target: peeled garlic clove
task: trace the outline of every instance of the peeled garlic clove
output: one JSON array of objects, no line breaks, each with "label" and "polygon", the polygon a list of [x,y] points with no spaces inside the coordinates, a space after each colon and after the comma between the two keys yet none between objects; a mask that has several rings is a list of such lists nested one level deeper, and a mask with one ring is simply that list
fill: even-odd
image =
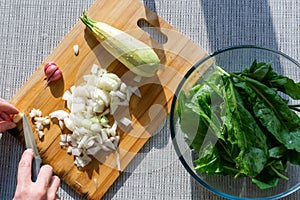
[{"label": "peeled garlic clove", "polygon": [[73,48],[74,52],[76,56],[79,54],[79,46],[78,45],[74,45]]}]

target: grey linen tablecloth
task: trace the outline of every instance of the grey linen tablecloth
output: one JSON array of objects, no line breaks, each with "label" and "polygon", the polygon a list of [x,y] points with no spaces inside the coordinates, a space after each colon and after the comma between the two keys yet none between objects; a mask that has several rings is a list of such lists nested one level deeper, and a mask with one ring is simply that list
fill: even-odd
[{"label": "grey linen tablecloth", "polygon": [[[282,51],[300,62],[300,3],[296,0],[279,1],[275,0],[262,0],[258,1],[240,0],[225,1],[221,0],[142,0],[146,5],[198,45],[209,53],[221,48],[233,45],[250,44],[263,46]],[[0,97],[8,101],[21,86],[64,37],[79,19],[81,13],[92,5],[93,0],[22,0],[0,0]],[[171,199],[175,200],[186,199],[221,199],[194,182],[179,161],[174,151],[170,136],[169,121],[167,118],[154,136],[149,140],[141,151],[103,197],[103,199]],[[12,199],[16,184],[17,168],[19,160],[24,149],[11,135],[4,134],[0,142],[0,199]],[[62,199],[83,199],[64,183],[62,183],[58,193]],[[289,200],[300,199],[299,191],[285,198]]]}]

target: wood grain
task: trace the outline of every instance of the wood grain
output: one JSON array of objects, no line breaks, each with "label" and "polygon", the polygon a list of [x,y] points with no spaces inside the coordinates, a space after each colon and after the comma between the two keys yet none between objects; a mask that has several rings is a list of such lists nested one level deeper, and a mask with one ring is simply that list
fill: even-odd
[{"label": "wood grain", "polygon": [[[159,56],[161,61],[161,68],[155,77],[145,78],[139,83],[133,81],[134,75],[105,51],[99,43],[85,27],[83,23],[79,21],[53,51],[37,69],[30,78],[11,99],[11,103],[17,106],[22,112],[29,113],[32,108],[39,108],[45,116],[58,109],[65,109],[65,103],[61,98],[64,92],[75,84],[80,84],[82,75],[88,73],[94,63],[119,75],[123,81],[130,85],[137,85],[141,91],[142,97],[132,96],[129,108],[118,111],[118,115],[113,116],[117,119],[129,114],[133,121],[131,127],[120,127],[117,132],[122,136],[120,144],[118,149],[121,161],[122,172],[168,115],[172,98],[178,84],[190,67],[200,59],[206,56],[206,52],[194,44],[177,30],[145,6],[138,0],[97,0],[88,11],[89,16],[95,20],[104,22],[124,31],[152,46]],[[35,136],[40,153],[44,163],[52,165],[56,174],[64,181],[87,199],[100,199],[121,173],[116,168],[116,152],[103,156],[103,163],[95,159],[86,167],[79,170],[73,163],[73,157],[67,154],[66,150],[60,148],[59,144],[61,131],[56,123],[52,122],[49,128],[45,130],[45,138],[41,141]],[[52,83],[44,89],[44,77],[43,66],[50,61],[55,61],[63,73],[63,79]],[[144,19],[167,37],[167,42],[162,44],[154,40],[137,25],[139,19]],[[79,45],[79,55],[75,56],[73,49],[74,44]],[[97,188],[93,179],[97,180]]]}]

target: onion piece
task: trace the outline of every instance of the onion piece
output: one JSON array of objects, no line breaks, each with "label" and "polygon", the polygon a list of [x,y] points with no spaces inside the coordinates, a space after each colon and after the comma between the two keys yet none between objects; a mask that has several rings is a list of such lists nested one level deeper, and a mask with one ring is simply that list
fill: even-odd
[{"label": "onion piece", "polygon": [[121,171],[121,166],[119,153],[117,151],[117,159],[116,157],[117,169],[119,171]]},{"label": "onion piece", "polygon": [[[56,111],[50,114],[50,118],[57,118],[61,124],[63,124],[65,128],[72,132],[72,134],[64,135],[61,136],[61,144],[63,148],[67,148],[67,152],[75,157],[74,164],[79,167],[83,167],[91,161],[89,155],[99,159],[104,151],[108,152],[117,150],[119,142],[119,137],[117,134],[117,128],[118,124],[116,120],[114,120],[112,126],[107,115],[114,113],[119,106],[128,106],[131,95],[137,90],[137,87],[133,88],[126,85],[116,74],[108,72],[104,69],[100,69],[95,63],[91,68],[91,73],[83,76],[83,84],[73,86],[63,94],[62,100],[65,100],[69,112],[61,110]],[[132,121],[126,117],[121,120],[124,124],[129,125]],[[120,169],[119,163],[117,168]]]},{"label": "onion piece", "polygon": [[93,179],[93,180],[96,190],[98,189],[98,182],[96,178]]},{"label": "onion piece", "polygon": [[62,120],[70,115],[69,114],[69,113],[63,110],[57,110],[49,114],[50,118],[57,118],[58,120]]},{"label": "onion piece", "polygon": [[136,76],[135,76],[133,80],[136,82],[139,82],[137,83],[141,82],[142,78],[142,76],[138,75]]},{"label": "onion piece", "polygon": [[[32,119],[35,126],[35,131],[38,136],[40,140],[43,139],[44,135],[44,127],[49,125],[50,123],[50,118],[49,120],[48,116],[43,117],[42,115],[42,111],[39,109],[37,109],[33,108],[29,114]],[[22,115],[24,115],[23,113]]]},{"label": "onion piece", "polygon": [[126,117],[122,117],[120,120],[120,122],[126,126],[129,126],[130,125],[132,121]]}]

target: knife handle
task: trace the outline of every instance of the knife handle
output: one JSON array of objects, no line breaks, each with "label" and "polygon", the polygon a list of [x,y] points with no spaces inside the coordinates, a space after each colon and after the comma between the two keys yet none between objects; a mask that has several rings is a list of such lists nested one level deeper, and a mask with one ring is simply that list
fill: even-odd
[{"label": "knife handle", "polygon": [[33,158],[32,163],[32,180],[34,183],[37,179],[38,174],[40,169],[41,163],[42,165],[42,160],[39,158]]}]

